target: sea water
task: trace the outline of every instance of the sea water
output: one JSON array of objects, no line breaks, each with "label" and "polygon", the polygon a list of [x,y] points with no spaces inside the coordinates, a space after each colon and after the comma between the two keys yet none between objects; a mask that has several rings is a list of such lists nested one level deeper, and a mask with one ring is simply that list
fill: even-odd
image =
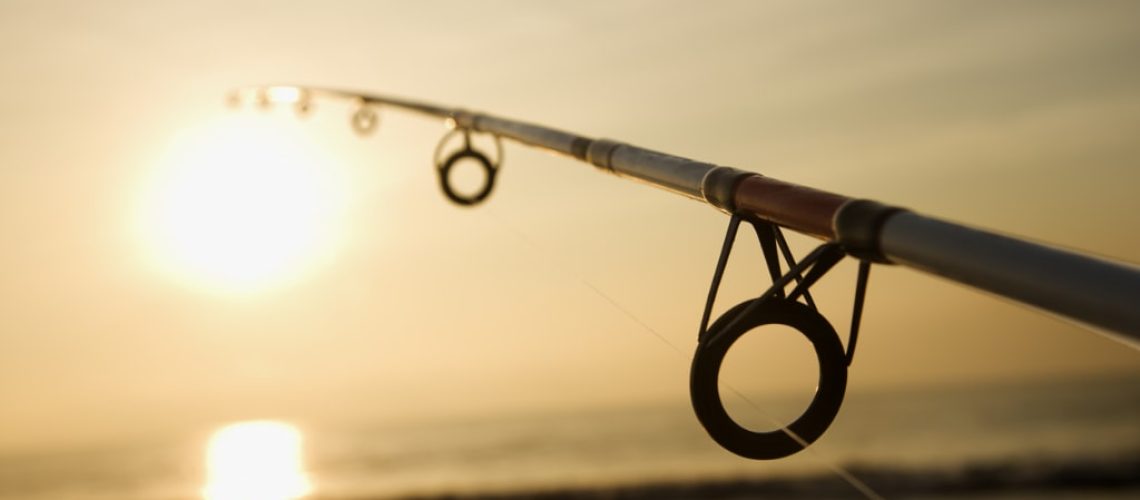
[{"label": "sea water", "polygon": [[[503,493],[532,494],[545,491],[594,492],[597,498],[615,490],[630,498],[650,498],[687,488],[673,498],[699,498],[732,489],[701,489],[693,486],[741,482],[738,498],[750,498],[748,483],[759,488],[779,479],[779,496],[833,496],[857,498],[862,494],[835,474],[838,467],[888,496],[944,498],[988,496],[998,498],[1057,496],[1119,498],[1140,497],[1140,486],[1140,377],[1117,377],[1033,383],[850,394],[834,426],[809,450],[780,461],[752,461],[733,456],[709,440],[685,402],[567,413],[424,422],[394,426],[303,426],[303,471],[312,498],[376,498]],[[172,437],[166,440],[70,453],[25,454],[0,456],[0,499],[202,499],[207,474],[204,442]],[[791,402],[756,397],[757,403],[774,409]],[[813,489],[824,483],[834,484],[825,490]]]}]

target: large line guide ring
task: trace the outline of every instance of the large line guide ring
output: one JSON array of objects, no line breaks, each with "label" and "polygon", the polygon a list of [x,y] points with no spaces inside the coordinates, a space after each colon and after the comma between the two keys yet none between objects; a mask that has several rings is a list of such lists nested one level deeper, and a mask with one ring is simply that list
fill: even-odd
[{"label": "large line guide ring", "polygon": [[[713,439],[724,448],[738,455],[754,459],[777,459],[796,453],[820,437],[836,417],[844,397],[847,377],[846,355],[836,332],[823,316],[805,304],[782,298],[770,297],[743,302],[729,310],[710,326],[707,340],[699,344],[693,358],[690,380],[690,391],[693,408],[699,421]],[[782,429],[766,432],[751,431],[735,422],[726,411],[719,390],[719,375],[724,357],[735,342],[745,334],[759,327],[773,324],[786,325],[800,332],[812,343],[819,365],[819,382],[814,398],[802,415],[786,427],[790,433]]]}]

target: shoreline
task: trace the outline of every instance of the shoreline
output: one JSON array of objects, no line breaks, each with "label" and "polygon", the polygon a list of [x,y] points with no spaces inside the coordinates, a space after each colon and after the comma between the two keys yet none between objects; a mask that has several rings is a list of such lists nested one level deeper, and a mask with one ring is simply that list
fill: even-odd
[{"label": "shoreline", "polygon": [[[878,494],[888,498],[951,498],[988,496],[1047,497],[1051,495],[1096,494],[1104,498],[1134,498],[1140,491],[1140,449],[1130,453],[1110,457],[1078,458],[1063,460],[980,462],[953,468],[914,468],[852,464],[845,468]],[[804,476],[765,478],[736,478],[683,481],[667,481],[594,487],[575,487],[529,490],[460,492],[395,497],[407,500],[501,500],[530,499],[555,500],[632,499],[695,499],[798,498],[866,498],[862,493],[835,474],[814,474]],[[342,500],[367,500],[381,497],[346,497]]]}]

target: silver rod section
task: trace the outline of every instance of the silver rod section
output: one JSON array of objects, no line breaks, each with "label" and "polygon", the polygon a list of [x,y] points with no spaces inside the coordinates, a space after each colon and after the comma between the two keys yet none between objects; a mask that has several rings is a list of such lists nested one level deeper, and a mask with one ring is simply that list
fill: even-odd
[{"label": "silver rod section", "polygon": [[587,160],[616,174],[637,179],[654,186],[698,200],[703,200],[701,184],[704,177],[715,165],[691,160],[627,144],[608,141],[601,141],[612,146],[605,158],[582,158],[584,151],[576,151],[576,144],[587,145],[593,142],[591,138],[547,127],[460,109],[435,106],[400,98],[327,89],[311,90],[316,95],[346,99],[355,98],[367,103],[391,106],[453,120],[457,125],[493,134],[528,145]]},{"label": "silver rod section", "polygon": [[[596,141],[588,137],[547,127],[454,108],[434,105],[401,98],[346,90],[282,85],[244,88],[238,92],[253,93],[258,98],[270,101],[293,100],[317,97],[326,97],[383,106],[390,106],[454,121],[455,125],[493,134],[525,144],[586,160],[613,173],[643,181],[657,187],[703,201],[701,186],[705,175],[716,166],[618,142],[603,140]],[[604,147],[609,146],[605,154],[588,158],[586,148],[595,142]]]},{"label": "silver rod section", "polygon": [[396,97],[325,88],[310,88],[295,86],[276,85],[272,86],[247,88],[241,91],[254,93],[261,98],[274,102],[276,94],[294,100],[315,97],[326,97],[359,102],[365,104],[394,107],[452,121],[452,125],[459,126],[493,134],[520,142],[524,144],[573,156],[573,145],[575,141],[591,141],[587,138],[543,126],[504,119],[489,115],[469,112],[460,108],[444,107]]},{"label": "silver rod section", "polygon": [[691,160],[625,144],[621,144],[614,149],[609,160],[609,168],[619,175],[635,178],[664,189],[698,200],[705,201],[701,189],[703,179],[716,165]]},{"label": "silver rod section", "polygon": [[457,111],[453,109],[395,97],[375,95],[335,89],[313,89],[301,87],[281,86],[266,87],[270,93],[275,89],[297,89],[303,92],[308,92],[315,96],[321,96],[360,101],[371,104],[382,104],[441,118],[449,118]]},{"label": "silver rod section", "polygon": [[883,254],[893,262],[915,268],[1053,312],[1087,324],[1096,326],[1131,337],[1134,345],[1140,341],[1140,269],[958,225],[904,211],[887,219],[883,226],[879,243]]},{"label": "silver rod section", "polygon": [[546,127],[519,122],[482,114],[471,115],[472,128],[476,130],[490,133],[517,141],[527,145],[549,150],[567,155],[574,156],[574,143],[591,140],[584,137]]}]

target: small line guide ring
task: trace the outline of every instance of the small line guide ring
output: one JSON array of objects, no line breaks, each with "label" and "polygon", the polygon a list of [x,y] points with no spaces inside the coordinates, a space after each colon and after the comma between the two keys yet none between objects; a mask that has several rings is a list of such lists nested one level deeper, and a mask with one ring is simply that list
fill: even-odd
[{"label": "small line guide ring", "polygon": [[[469,135],[471,131],[464,129],[453,129],[444,136],[440,141],[433,156],[436,167],[441,189],[449,200],[461,206],[470,206],[478,204],[485,200],[492,191],[503,156],[501,141],[497,135],[493,136],[496,148],[496,160],[492,162],[486,155],[472,147]],[[450,176],[454,166],[463,160],[473,160],[479,163],[485,174],[485,180],[481,189],[473,194],[467,195],[461,194],[452,187]],[[445,159],[440,158],[443,148],[454,135],[464,133],[464,147],[453,153]]]},{"label": "small line guide ring", "polygon": [[[713,440],[734,454],[753,459],[777,459],[797,453],[820,437],[834,420],[844,398],[847,375],[847,364],[843,347],[834,329],[823,316],[805,304],[781,298],[747,300],[726,312],[709,328],[704,340],[699,343],[693,359],[690,376],[690,397],[696,416]],[[739,425],[728,414],[721,399],[719,389],[719,375],[724,357],[736,340],[757,327],[770,324],[785,325],[796,329],[812,343],[819,363],[819,383],[813,399],[802,415],[785,427],[803,441],[798,440],[783,429],[766,432],[754,432]],[[748,313],[738,319],[742,312]]]},{"label": "small line guide ring", "polygon": [[293,109],[297,116],[304,117],[310,115],[313,109],[313,102],[307,90],[301,90],[296,100],[293,104]]},{"label": "small line guide ring", "polygon": [[[457,204],[467,206],[478,204],[488,196],[492,190],[497,173],[497,169],[484,154],[472,149],[462,149],[449,156],[443,164],[438,167],[438,175],[441,187],[448,199]],[[485,173],[486,179],[482,188],[476,193],[469,195],[461,195],[453,189],[450,182],[450,174],[454,166],[460,161],[465,159],[472,159],[479,162]]]},{"label": "small line guide ring", "polygon": [[379,118],[377,112],[367,103],[362,101],[358,103],[356,111],[352,115],[350,122],[354,131],[361,135],[366,135],[372,132],[377,126],[379,122]]}]

